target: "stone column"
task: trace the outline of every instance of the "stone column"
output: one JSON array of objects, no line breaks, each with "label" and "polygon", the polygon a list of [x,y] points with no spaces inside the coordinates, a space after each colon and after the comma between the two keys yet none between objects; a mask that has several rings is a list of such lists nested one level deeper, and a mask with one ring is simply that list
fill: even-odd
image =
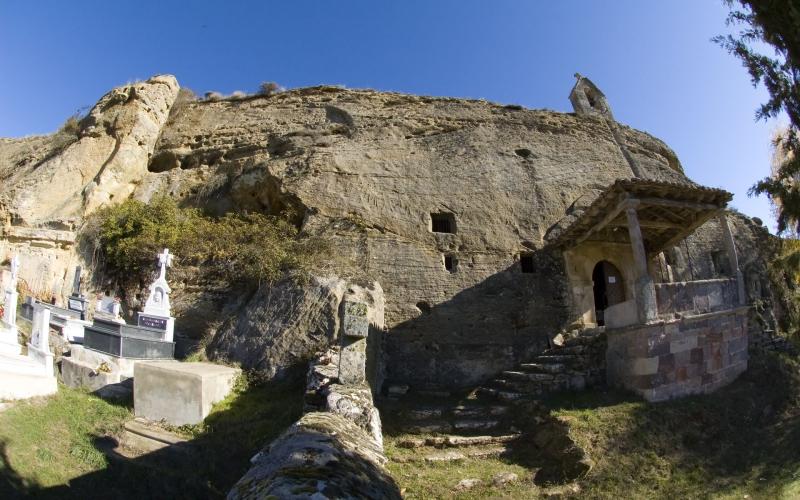
[{"label": "stone column", "polygon": [[18,343],[16,319],[16,311],[18,298],[18,294],[13,283],[4,291],[4,312],[0,326],[0,353],[11,354],[20,354],[22,346]]},{"label": "stone column", "polygon": [[655,288],[653,280],[648,271],[647,258],[640,226],[636,209],[635,207],[628,207],[626,210],[629,234],[634,258],[634,266],[636,281],[634,290],[634,294],[637,305],[639,319],[642,324],[657,319],[657,308]]},{"label": "stone column", "polygon": [[731,269],[737,284],[738,300],[740,305],[746,305],[747,301],[744,284],[743,275],[740,269],[734,240],[728,223],[726,214],[723,211],[717,218],[718,222],[722,229],[724,242],[726,248]]},{"label": "stone column", "polygon": [[345,301],[343,305],[343,313],[341,331],[341,349],[339,365],[339,380],[342,385],[356,385],[366,381],[366,347],[369,330],[369,322],[367,316],[367,304],[358,302]]},{"label": "stone column", "polygon": [[34,314],[32,334],[31,340],[28,344],[28,357],[40,365],[44,374],[51,376],[53,375],[53,367],[54,355],[50,349],[49,342],[50,318],[51,311],[44,307],[40,307]]}]

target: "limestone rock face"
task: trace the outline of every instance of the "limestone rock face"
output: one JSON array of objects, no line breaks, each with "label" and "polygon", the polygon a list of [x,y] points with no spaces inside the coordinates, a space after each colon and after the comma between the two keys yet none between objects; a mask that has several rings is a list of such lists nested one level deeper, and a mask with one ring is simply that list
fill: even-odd
[{"label": "limestone rock face", "polygon": [[339,324],[338,308],[346,288],[346,282],[336,278],[327,279],[314,277],[308,284],[300,285],[289,279],[284,280],[271,287],[263,287],[256,292],[240,313],[223,324],[207,350],[214,357],[235,360],[248,370],[257,370],[267,378],[282,378],[290,374],[292,368],[305,370],[305,364],[314,353],[327,349],[334,340]]},{"label": "limestone rock face", "polygon": [[220,327],[208,349],[211,356],[237,361],[246,369],[258,371],[265,379],[281,379],[292,373],[292,368],[304,371],[307,363],[314,354],[325,350],[338,341],[343,300],[361,300],[368,304],[369,318],[374,328],[383,329],[383,293],[378,284],[366,287],[350,284],[336,277],[313,277],[306,283],[298,283],[293,278],[288,278],[270,287],[265,286],[256,292],[238,314],[232,317]]},{"label": "limestone rock face", "polygon": [[80,137],[58,154],[16,174],[10,184],[11,189],[3,190],[2,197],[13,220],[28,225],[37,225],[81,216],[114,198],[125,199],[132,193],[136,184],[145,174],[153,148],[179,89],[177,81],[171,76],[156,76],[147,81],[116,88],[101,98],[81,124]]}]

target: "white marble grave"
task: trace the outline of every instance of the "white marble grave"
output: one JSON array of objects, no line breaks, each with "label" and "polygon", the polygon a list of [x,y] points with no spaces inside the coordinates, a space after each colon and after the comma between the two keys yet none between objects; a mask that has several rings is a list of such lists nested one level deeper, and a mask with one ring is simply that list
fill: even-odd
[{"label": "white marble grave", "polygon": [[159,271],[159,275],[149,288],[149,295],[144,308],[142,312],[138,314],[137,322],[138,326],[160,329],[165,331],[165,335],[163,340],[172,342],[174,335],[174,324],[175,318],[171,316],[171,308],[169,298],[171,291],[166,279],[166,269],[172,266],[173,256],[166,247],[162,253],[158,255]]},{"label": "white marble grave", "polygon": [[21,354],[21,345],[18,343],[17,336],[16,315],[18,296],[16,289],[19,269],[19,259],[17,255],[14,255],[11,260],[11,279],[3,292],[4,300],[3,304],[4,310],[2,320],[0,320],[0,353],[11,354]]}]

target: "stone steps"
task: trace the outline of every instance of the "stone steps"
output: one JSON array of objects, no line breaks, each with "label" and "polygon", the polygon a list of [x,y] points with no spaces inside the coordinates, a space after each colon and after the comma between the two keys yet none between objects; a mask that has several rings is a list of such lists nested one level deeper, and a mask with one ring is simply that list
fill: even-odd
[{"label": "stone steps", "polygon": [[124,424],[123,433],[120,440],[121,446],[142,452],[149,453],[169,448],[172,451],[188,451],[189,447],[188,443],[188,439],[158,427],[152,426],[142,419],[137,418]]},{"label": "stone steps", "polygon": [[462,461],[468,459],[482,459],[501,456],[506,454],[511,450],[506,446],[501,445],[497,446],[488,446],[476,447],[469,449],[436,449],[428,451],[424,449],[417,449],[413,455],[403,455],[393,456],[391,460],[395,462],[403,463],[424,461],[430,463],[442,463]]},{"label": "stone steps", "polygon": [[528,372],[552,374],[558,374],[565,373],[568,369],[565,364],[553,363],[523,363],[518,366],[520,370]]},{"label": "stone steps", "polygon": [[511,434],[465,436],[459,435],[453,435],[435,436],[423,438],[405,438],[398,441],[397,446],[403,448],[411,448],[411,449],[424,447],[443,448],[459,448],[503,444],[511,442],[519,438],[520,433],[510,433]]},{"label": "stone steps", "polygon": [[417,421],[409,425],[404,426],[403,431],[411,433],[420,434],[439,433],[446,434],[454,432],[464,432],[466,433],[490,430],[498,428],[501,424],[500,419],[457,419],[453,421],[436,419]]}]

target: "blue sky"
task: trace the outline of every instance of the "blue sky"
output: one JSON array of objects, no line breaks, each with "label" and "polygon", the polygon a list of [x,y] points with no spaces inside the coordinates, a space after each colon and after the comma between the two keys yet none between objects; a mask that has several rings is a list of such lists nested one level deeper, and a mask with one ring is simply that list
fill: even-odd
[{"label": "blue sky", "polygon": [[750,215],[761,217],[774,231],[774,224],[766,198],[747,198],[747,187],[769,172],[770,136],[777,123],[754,122],[755,108],[767,98],[764,90],[753,88],[741,63],[708,40],[725,31],[726,9],[721,0],[525,1],[521,0],[287,1],[192,2],[167,0],[149,2],[0,0],[0,138],[51,132],[79,108],[91,105],[111,87],[160,73],[174,73],[181,84],[201,94],[207,91],[254,91],[261,81],[276,81],[288,88],[326,83],[430,95],[468,97],[571,112],[567,96],[577,71],[591,78],[607,95],[617,120],[661,138],[676,151],[689,177],[703,184],[724,188],[734,193],[733,206]]}]

